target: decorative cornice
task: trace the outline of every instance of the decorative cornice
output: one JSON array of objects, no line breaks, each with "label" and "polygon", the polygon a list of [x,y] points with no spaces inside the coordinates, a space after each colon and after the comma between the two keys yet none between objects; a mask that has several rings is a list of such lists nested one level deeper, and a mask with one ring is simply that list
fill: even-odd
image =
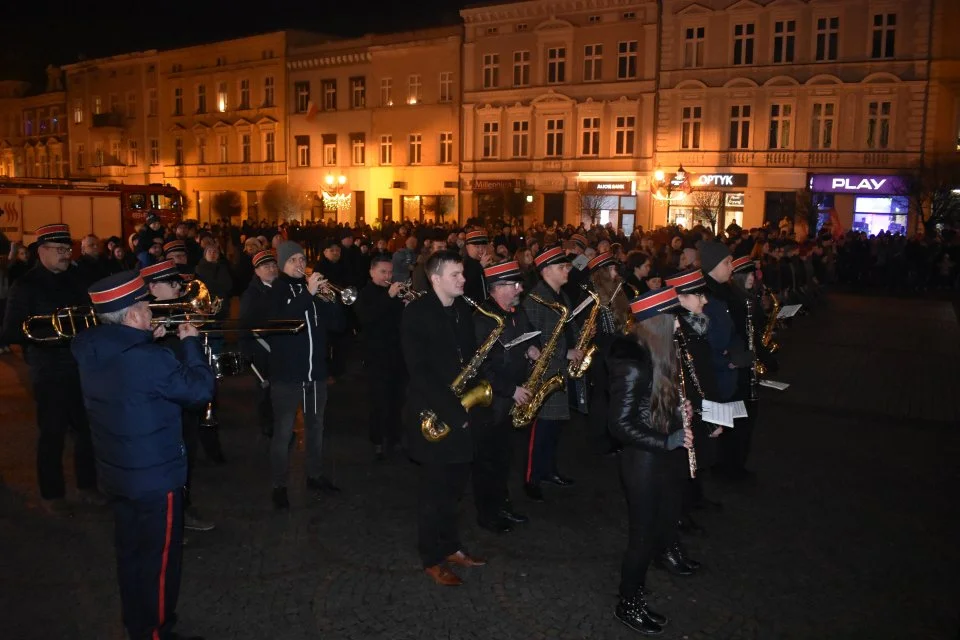
[{"label": "decorative cornice", "polygon": [[338,66],[368,63],[372,61],[372,54],[368,51],[315,57],[288,61],[287,66],[288,70],[305,70],[324,67]]},{"label": "decorative cornice", "polygon": [[532,1],[468,8],[460,11],[460,15],[466,25],[551,17],[565,14],[614,9],[620,10],[639,9],[653,2],[638,0],[534,0]]}]

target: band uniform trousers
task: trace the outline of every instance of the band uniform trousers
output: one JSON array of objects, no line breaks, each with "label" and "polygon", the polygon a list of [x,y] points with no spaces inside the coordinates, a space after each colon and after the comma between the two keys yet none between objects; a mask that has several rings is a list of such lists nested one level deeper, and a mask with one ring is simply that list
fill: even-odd
[{"label": "band uniform trousers", "polygon": [[676,542],[678,537],[677,524],[681,513],[683,494],[685,484],[681,466],[687,463],[678,457],[685,456],[685,448],[677,451],[655,453],[626,446],[620,456],[621,476],[628,506],[628,547],[622,559],[619,593],[624,598],[634,597],[645,584],[646,573],[655,554]]},{"label": "band uniform trousers", "polygon": [[499,511],[505,507],[509,497],[508,484],[511,456],[511,442],[512,430],[511,419],[509,415],[497,422],[478,423],[471,426],[475,452],[472,470],[474,500],[479,520],[483,522],[493,522],[498,518]]},{"label": "band uniform trousers", "polygon": [[39,431],[37,454],[37,472],[41,497],[46,500],[63,498],[65,494],[65,483],[62,458],[67,434],[72,429],[74,437],[74,461],[77,489],[97,489],[95,461],[89,425],[83,400],[79,376],[66,375],[34,378],[33,387]]},{"label": "band uniform trousers", "polygon": [[726,430],[720,437],[720,458],[719,463],[722,471],[735,473],[744,471],[751,448],[753,434],[759,411],[759,402],[754,400],[744,401],[748,414],[746,418],[740,418],[735,421],[735,428]]},{"label": "band uniform trousers", "polygon": [[322,474],[322,452],[325,408],[327,400],[327,389],[325,381],[296,383],[274,381],[270,385],[272,403],[275,417],[273,434],[271,440],[271,470],[273,487],[287,487],[290,452],[292,445],[292,435],[298,410],[303,406],[303,418],[306,443],[306,477],[315,478]]},{"label": "band uniform trousers", "polygon": [[115,520],[115,547],[121,599],[123,623],[131,640],[160,640],[168,637],[176,620],[175,612],[179,594],[181,578],[183,528],[183,491],[175,490],[154,498],[135,500],[117,498],[112,503]]},{"label": "band uniform trousers", "polygon": [[525,482],[532,484],[538,483],[545,477],[556,472],[556,457],[560,436],[561,429],[566,420],[559,420],[536,418],[532,424],[529,439]]},{"label": "band uniform trousers", "polygon": [[386,367],[382,362],[374,361],[364,363],[365,375],[369,392],[370,411],[368,428],[371,444],[391,446],[400,443],[402,431],[401,413],[404,397],[406,375],[402,367]]},{"label": "band uniform trousers", "polygon": [[470,475],[470,463],[440,464],[421,463],[419,469],[418,548],[424,568],[444,563],[446,557],[462,549],[458,527],[458,504],[463,494]]}]

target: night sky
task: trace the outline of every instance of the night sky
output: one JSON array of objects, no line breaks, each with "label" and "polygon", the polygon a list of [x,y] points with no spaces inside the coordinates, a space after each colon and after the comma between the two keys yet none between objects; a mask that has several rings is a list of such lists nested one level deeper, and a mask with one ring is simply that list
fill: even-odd
[{"label": "night sky", "polygon": [[463,6],[477,3],[460,0],[347,0],[343,2],[328,0],[272,0],[227,2],[136,0],[121,3],[113,1],[71,2],[64,0],[13,0],[5,3],[0,23],[0,79],[28,80],[42,86],[46,64],[60,65],[78,61],[81,57],[94,58],[141,50],[170,48],[289,28],[349,37],[371,32],[385,32],[459,23],[458,10]]}]

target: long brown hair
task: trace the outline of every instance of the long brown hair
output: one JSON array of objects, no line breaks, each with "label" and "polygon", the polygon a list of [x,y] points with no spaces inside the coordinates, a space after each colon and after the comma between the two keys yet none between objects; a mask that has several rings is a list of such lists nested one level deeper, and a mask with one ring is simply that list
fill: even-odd
[{"label": "long brown hair", "polygon": [[670,433],[673,429],[673,419],[678,406],[679,398],[676,387],[676,356],[673,340],[675,316],[671,314],[657,314],[659,315],[634,324],[633,335],[637,342],[645,346],[651,355],[653,366],[653,379],[650,402],[651,412],[651,428],[662,433]]},{"label": "long brown hair", "polygon": [[620,328],[625,327],[631,314],[628,299],[622,287],[615,297],[613,292],[617,289],[618,279],[611,277],[608,266],[594,272],[590,276],[595,291],[599,297],[601,304],[607,307],[612,311],[616,325]]}]

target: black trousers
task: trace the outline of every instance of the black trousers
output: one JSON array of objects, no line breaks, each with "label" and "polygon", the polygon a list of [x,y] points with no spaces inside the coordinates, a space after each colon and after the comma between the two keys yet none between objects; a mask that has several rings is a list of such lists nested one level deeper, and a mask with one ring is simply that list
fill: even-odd
[{"label": "black trousers", "polygon": [[261,432],[268,436],[272,435],[274,418],[270,389],[269,386],[264,387],[256,380],[256,386],[255,395],[258,399],[257,406],[257,411]]},{"label": "black trousers", "polygon": [[327,335],[328,349],[328,375],[332,377],[337,377],[343,375],[346,370],[346,358],[345,349],[348,343],[348,339],[351,334],[347,331],[339,332],[330,331]]},{"label": "black trousers", "polygon": [[123,623],[131,640],[154,640],[168,638],[176,619],[175,613],[180,589],[182,557],[183,523],[182,491],[174,490],[156,498],[139,500],[115,499],[112,504],[115,520],[115,546]]},{"label": "black trousers", "polygon": [[34,379],[33,387],[39,431],[37,451],[37,472],[41,497],[46,500],[63,498],[65,494],[65,483],[62,459],[67,432],[72,430],[74,435],[74,465],[78,489],[97,489],[94,453],[86,411],[83,400],[79,376],[68,376]]},{"label": "black trousers", "polygon": [[508,414],[503,420],[471,426],[475,452],[472,470],[474,500],[479,521],[491,522],[497,519],[499,511],[505,507],[509,497],[508,488],[508,479],[511,463],[511,440],[512,430],[511,419]]},{"label": "black trousers", "polygon": [[393,445],[400,443],[402,430],[401,413],[405,388],[405,374],[402,369],[389,368],[374,360],[365,362],[364,370],[369,392],[370,411],[368,429],[371,443],[375,445]]},{"label": "black trousers", "polygon": [[529,438],[527,462],[525,476],[525,483],[538,484],[545,476],[556,472],[556,456],[559,443],[561,429],[566,420],[537,419],[531,425]]},{"label": "black trousers", "polygon": [[723,472],[736,473],[744,470],[751,449],[753,434],[759,411],[759,401],[744,401],[749,415],[745,418],[736,419],[734,428],[726,430],[720,437],[720,447],[719,464]]},{"label": "black trousers", "polygon": [[681,472],[683,461],[678,459],[684,452],[652,452],[626,447],[620,456],[622,482],[627,500],[629,529],[627,549],[621,562],[621,579],[619,590],[621,597],[627,598],[635,596],[641,587],[645,586],[646,573],[655,554],[678,540],[677,523],[681,512],[685,480]]},{"label": "black trousers", "polygon": [[442,464],[424,464],[419,465],[418,545],[420,557],[425,568],[443,563],[446,557],[462,549],[458,525],[458,504],[465,490],[470,475],[470,463]]}]

